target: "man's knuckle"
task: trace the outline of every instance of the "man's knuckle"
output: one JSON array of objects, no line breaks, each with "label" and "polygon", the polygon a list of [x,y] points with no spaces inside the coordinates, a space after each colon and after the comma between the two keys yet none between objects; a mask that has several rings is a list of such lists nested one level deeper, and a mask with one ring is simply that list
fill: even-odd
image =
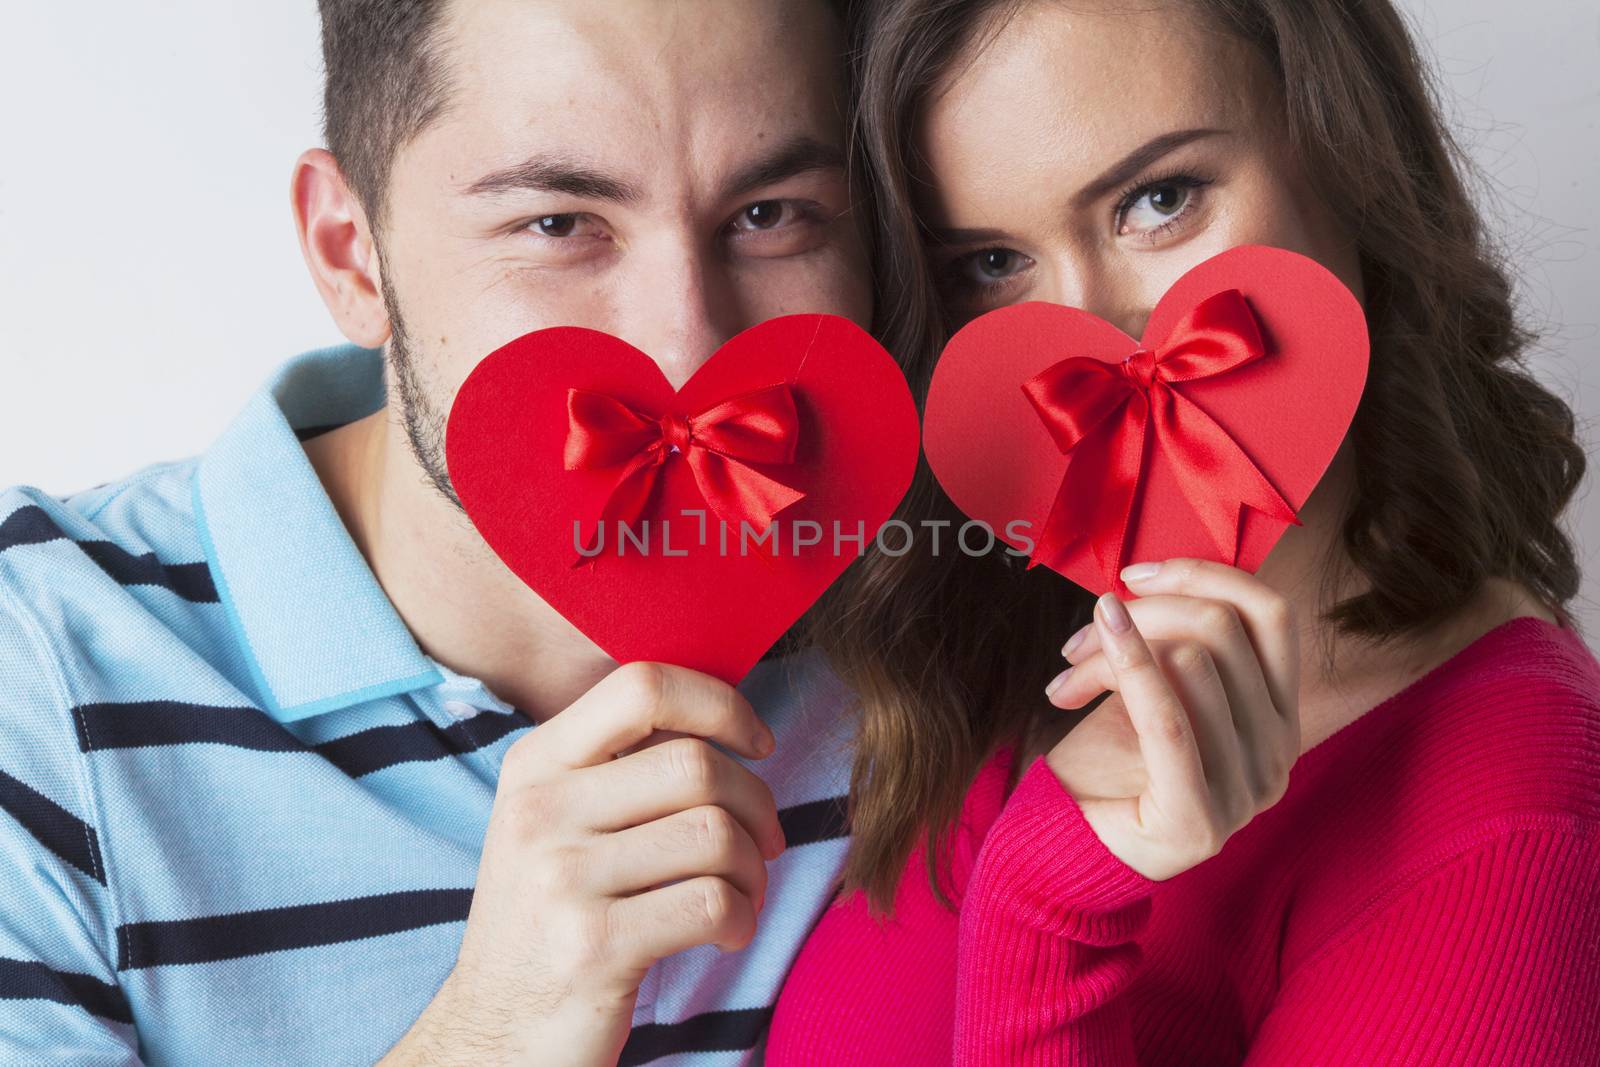
[{"label": "man's knuckle", "polygon": [[729,948],[735,951],[745,949],[753,940],[757,929],[752,912],[744,911],[728,923],[728,928],[724,935],[724,939]]},{"label": "man's knuckle", "polygon": [[736,887],[722,877],[711,877],[706,880],[704,891],[707,939],[715,942],[727,949],[740,950],[752,940],[755,932],[755,921],[753,907]]},{"label": "man's knuckle", "polygon": [[554,828],[561,823],[564,809],[559,790],[549,785],[528,786],[507,797],[502,809],[501,818],[512,838],[523,845],[533,844],[547,839]]},{"label": "man's knuckle", "polygon": [[737,842],[738,827],[734,818],[726,809],[717,806],[707,805],[697,809],[695,823],[700,854],[711,860],[725,859],[732,854]]},{"label": "man's knuckle", "polygon": [[592,977],[615,963],[619,946],[625,943],[626,931],[618,928],[619,911],[609,901],[597,900],[592,903],[567,910],[555,927],[560,960],[554,964],[567,975]]},{"label": "man's knuckle", "polygon": [[691,896],[691,907],[695,923],[709,932],[721,931],[731,920],[736,910],[736,889],[724,879],[712,876],[701,879],[697,887],[698,892]]},{"label": "man's knuckle", "polygon": [[754,712],[745,697],[732,687],[724,684],[714,688],[712,701],[718,723],[728,726],[735,725],[740,718],[747,715],[754,718]]},{"label": "man's knuckle", "polygon": [[535,740],[535,732],[529,732],[508,746],[502,759],[501,768],[501,779],[506,780],[520,780],[533,777],[543,766],[542,746]]},{"label": "man's knuckle", "polygon": [[644,661],[636,661],[622,666],[617,670],[618,684],[622,687],[623,698],[631,709],[653,720],[664,707],[669,683],[666,670],[661,664]]},{"label": "man's knuckle", "polygon": [[581,848],[571,845],[558,845],[543,850],[538,862],[534,867],[534,875],[542,893],[552,897],[569,897],[578,895],[585,884],[590,860]]},{"label": "man's knuckle", "polygon": [[717,779],[717,767],[715,754],[707,743],[697,738],[678,738],[661,744],[671,773],[693,796],[702,797],[711,795]]}]

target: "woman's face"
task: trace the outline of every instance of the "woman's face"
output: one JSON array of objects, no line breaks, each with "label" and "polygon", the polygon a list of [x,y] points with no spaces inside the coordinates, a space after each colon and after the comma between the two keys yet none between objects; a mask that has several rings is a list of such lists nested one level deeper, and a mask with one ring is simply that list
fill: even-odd
[{"label": "woman's face", "polygon": [[1154,305],[1182,274],[1213,255],[1242,244],[1266,244],[1307,254],[1335,272],[1360,296],[1358,255],[1291,158],[1279,92],[1267,62],[1249,45],[1217,31],[1190,3],[1029,2],[994,35],[981,31],[966,55],[959,57],[926,109],[918,133],[931,187],[921,211],[935,239],[929,250],[947,307],[957,323],[995,307],[1038,299],[1083,308],[1138,337]]}]

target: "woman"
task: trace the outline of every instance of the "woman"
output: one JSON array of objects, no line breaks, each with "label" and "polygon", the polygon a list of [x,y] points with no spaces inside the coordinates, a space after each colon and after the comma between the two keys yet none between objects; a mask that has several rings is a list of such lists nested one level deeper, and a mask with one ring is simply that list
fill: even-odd
[{"label": "woman", "polygon": [[[990,308],[1030,299],[1082,306],[1136,336],[1165,289],[1201,260],[1242,243],[1282,246],[1320,260],[1363,300],[1373,341],[1372,368],[1359,413],[1329,472],[1257,576],[1198,561],[1152,561],[1123,574],[1137,601],[1100,600],[1092,624],[1067,637],[1047,704],[1091,712],[1070,717],[1008,696],[1030,671],[995,658],[998,701],[918,699],[906,651],[926,628],[882,622],[930,617],[958,579],[863,571],[853,581],[886,589],[881,616],[827,620],[840,643],[880,630],[891,641],[853,671],[866,697],[854,794],[855,846],[842,901],[824,917],[791,974],[771,1027],[767,1064],[1600,1063],[1600,666],[1570,626],[1579,568],[1557,520],[1584,471],[1570,411],[1523,371],[1508,281],[1488,248],[1405,27],[1388,0],[1103,0],[879,0],[859,19],[862,147],[878,186],[879,254],[889,266],[886,335],[923,383],[947,331]],[[998,598],[1015,620],[1045,618],[1060,587],[1013,575]]]}]

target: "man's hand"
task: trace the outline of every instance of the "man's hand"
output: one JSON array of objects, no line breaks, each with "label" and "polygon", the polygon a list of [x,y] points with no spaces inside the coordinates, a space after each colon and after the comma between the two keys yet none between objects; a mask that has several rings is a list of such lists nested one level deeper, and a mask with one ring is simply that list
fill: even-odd
[{"label": "man's hand", "polygon": [[773,736],[740,693],[723,682],[684,668],[637,662],[615,670],[576,702],[511,745],[504,759],[463,941],[455,966],[433,1002],[379,1066],[538,1065],[542,1067],[613,1067],[627,1036],[639,985],[653,962],[694,945],[714,944],[726,951],[742,949],[753,937],[766,886],[766,861],[777,857],[785,847],[771,792],[757,776],[707,742],[712,739],[742,756],[759,760],[772,752]]}]

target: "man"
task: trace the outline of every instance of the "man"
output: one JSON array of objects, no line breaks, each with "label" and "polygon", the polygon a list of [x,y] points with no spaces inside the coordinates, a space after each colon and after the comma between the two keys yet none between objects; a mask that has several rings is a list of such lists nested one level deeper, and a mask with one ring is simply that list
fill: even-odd
[{"label": "man", "polygon": [[674,667],[615,664],[501,566],[458,507],[442,457],[444,415],[475,361],[524,332],[557,324],[601,328],[650,353],[678,386],[734,332],[780,313],[827,312],[868,320],[866,258],[842,170],[841,25],[824,0],[322,0],[329,148],[302,156],[291,183],[294,215],[311,274],[349,345],[292,360],[207,453],[63,499],[22,487],[0,493],[0,1060],[32,1064],[733,1064],[750,1060],[782,978],[842,864],[848,696],[812,653],[764,661],[738,689]]}]

